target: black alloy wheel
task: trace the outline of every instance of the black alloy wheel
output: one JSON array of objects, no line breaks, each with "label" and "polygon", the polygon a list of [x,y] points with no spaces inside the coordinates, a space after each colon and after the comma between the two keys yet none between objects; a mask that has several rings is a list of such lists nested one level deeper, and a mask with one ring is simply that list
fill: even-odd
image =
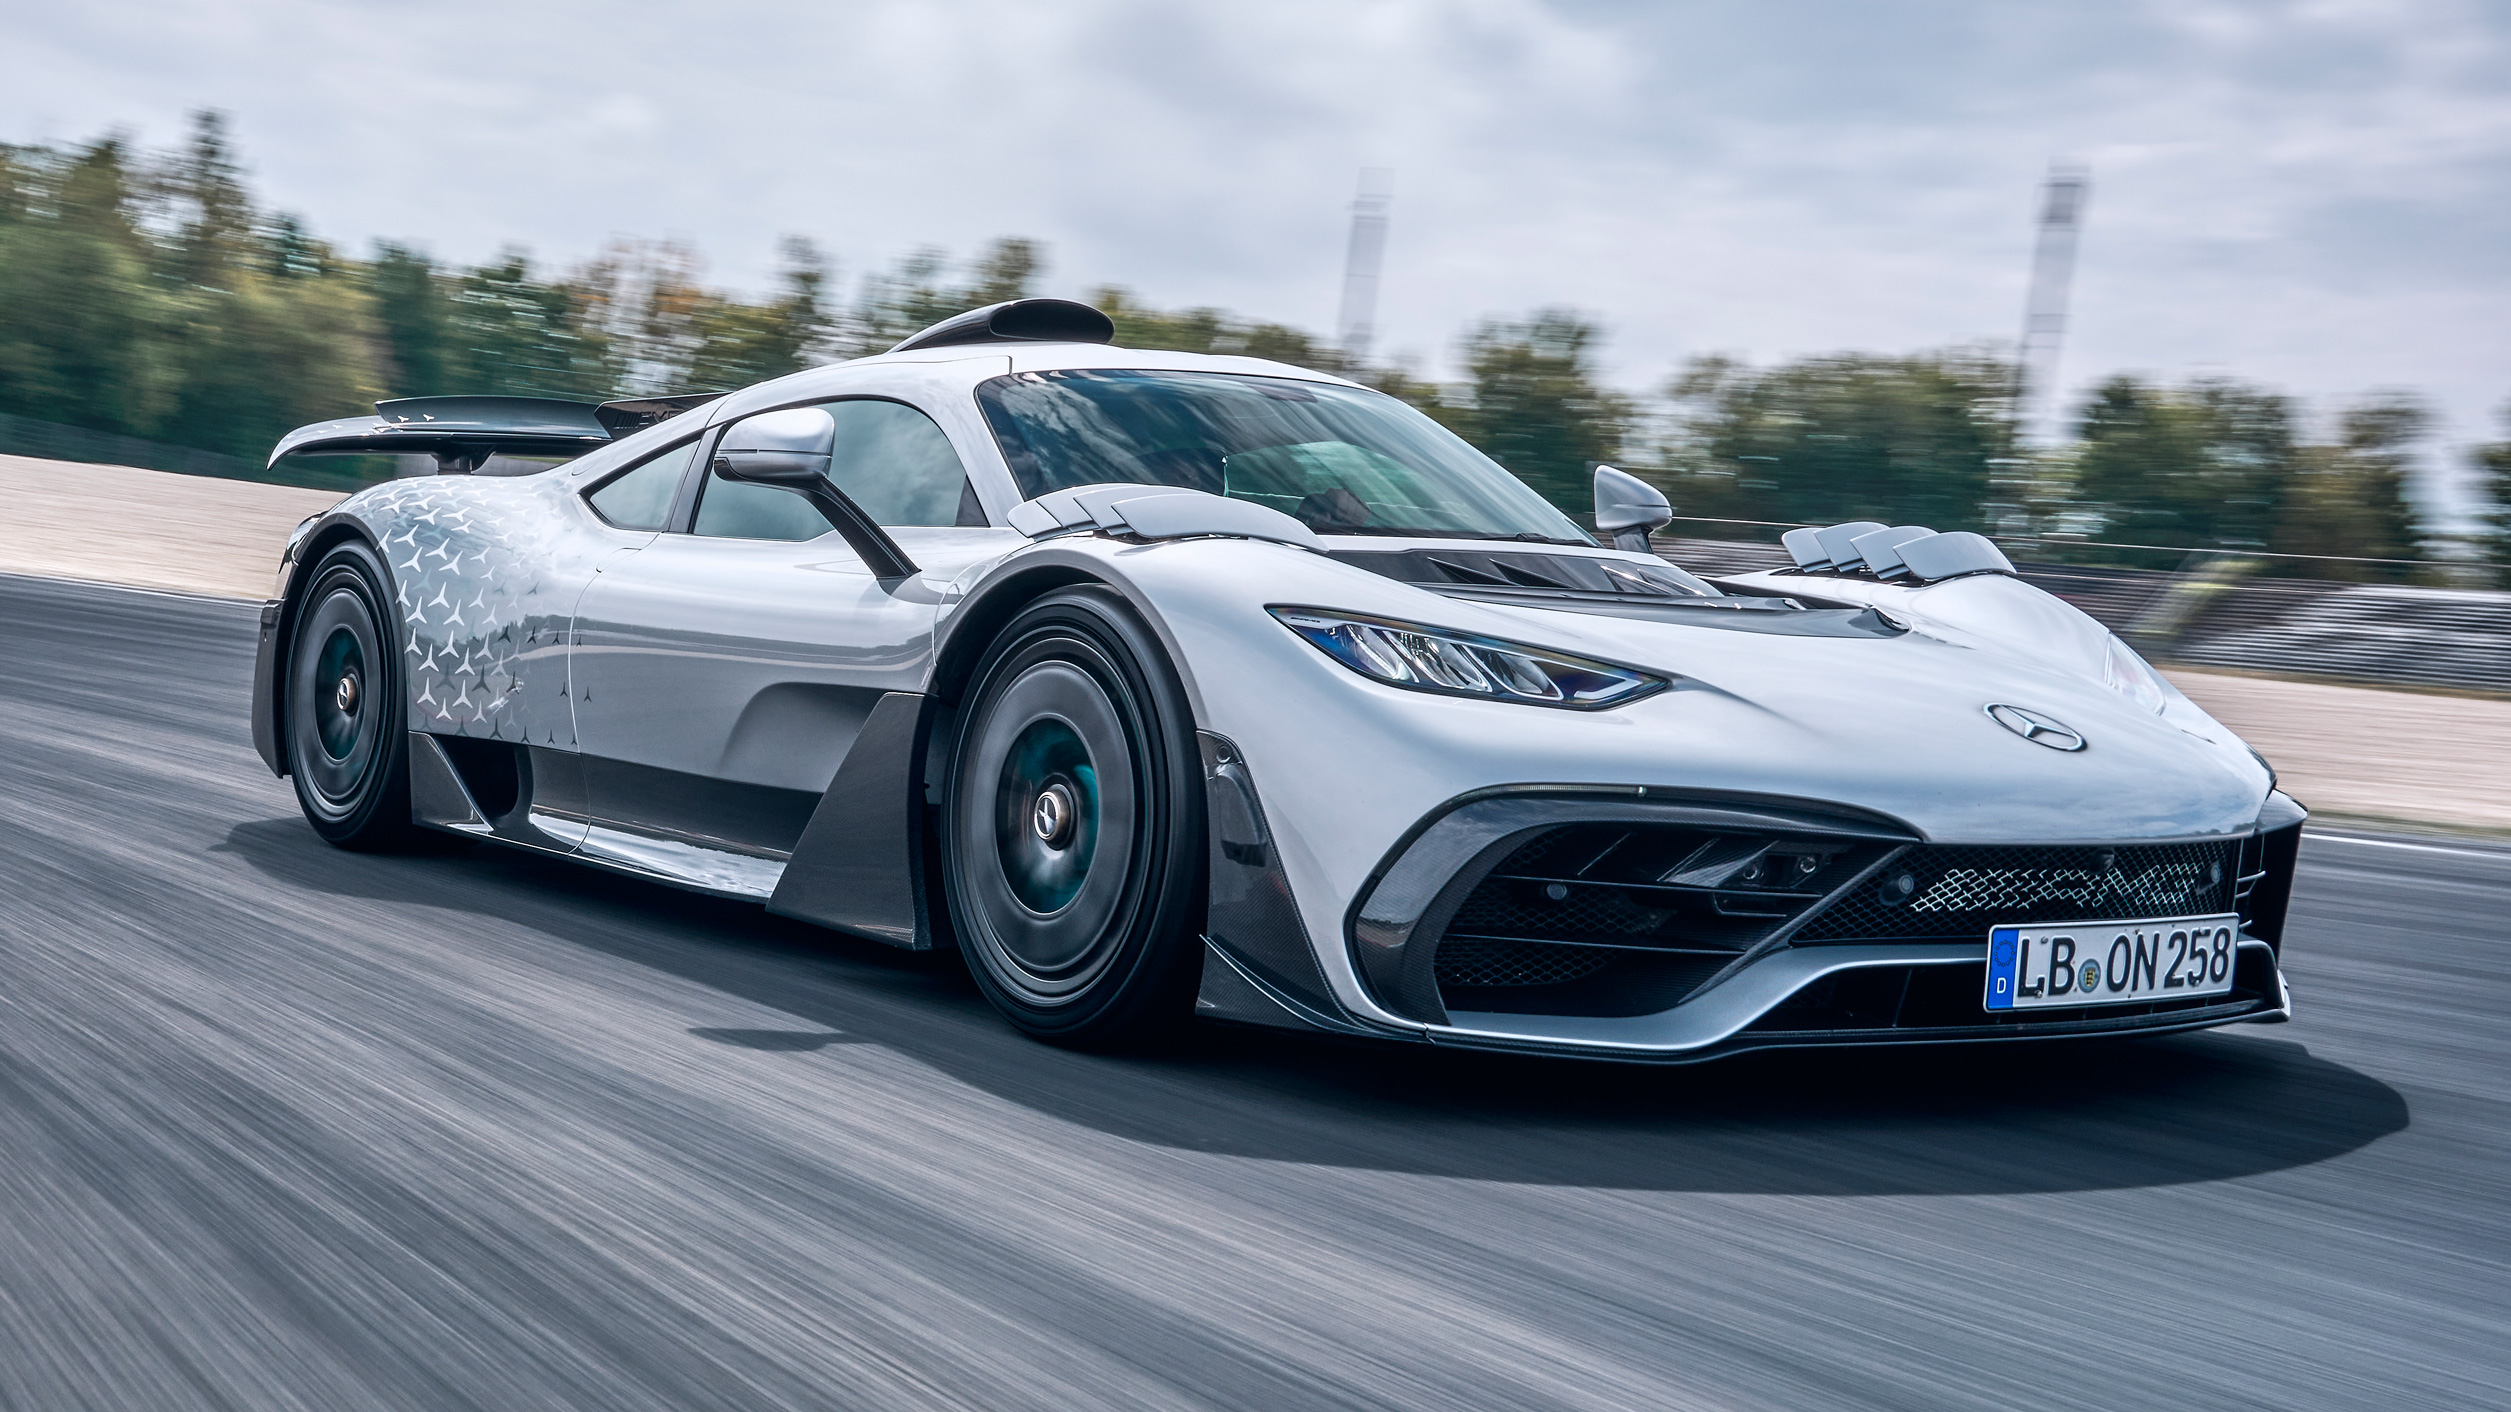
[{"label": "black alloy wheel", "polygon": [[1027,607],[1004,628],[973,673],[951,752],[941,833],[944,881],[952,922],[974,978],[992,1003],[1023,1030],[1062,1044],[1107,1045],[1145,1038],[1187,1015],[1199,967],[1204,855],[1202,797],[1194,760],[1191,714],[1159,643],[1116,594],[1101,588],[1074,588],[1052,594]]},{"label": "black alloy wheel", "polygon": [[413,836],[409,793],[407,741],[398,652],[389,624],[383,565],[365,544],[352,541],[331,549],[313,567],[297,606],[287,661],[283,710],[283,740],[299,803],[310,824],[327,841],[346,848],[373,849],[402,845]]}]

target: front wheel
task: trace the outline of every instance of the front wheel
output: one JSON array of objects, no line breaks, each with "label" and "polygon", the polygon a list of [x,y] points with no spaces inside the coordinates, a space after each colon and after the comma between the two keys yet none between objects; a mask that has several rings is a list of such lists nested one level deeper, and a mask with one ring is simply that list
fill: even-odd
[{"label": "front wheel", "polygon": [[1119,597],[1108,590],[1083,588],[1054,593],[1025,609],[1003,630],[972,676],[950,759],[942,834],[944,884],[952,920],[972,973],[989,1000],[1017,1026],[1038,1037],[1071,1044],[1113,1044],[1142,1038],[1185,1016],[1194,979],[1203,885],[1202,800],[1194,765],[1191,714],[1159,644]]},{"label": "front wheel", "polygon": [[377,849],[403,845],[414,836],[409,795],[407,739],[397,651],[388,623],[382,565],[365,545],[351,541],[331,549],[313,568],[297,610],[285,678],[283,741],[298,799],[309,824],[327,841],[346,848]]}]

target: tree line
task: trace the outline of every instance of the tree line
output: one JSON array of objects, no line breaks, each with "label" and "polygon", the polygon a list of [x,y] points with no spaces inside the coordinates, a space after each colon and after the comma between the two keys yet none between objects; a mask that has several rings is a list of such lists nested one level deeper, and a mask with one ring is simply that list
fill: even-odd
[{"label": "tree line", "polygon": [[[786,238],[773,290],[751,299],[705,284],[697,251],[677,242],[618,241],[571,269],[544,269],[518,248],[477,266],[444,265],[414,246],[387,241],[354,258],[253,197],[220,115],[204,111],[175,151],[148,153],[115,135],[72,147],[0,145],[0,411],[258,459],[283,431],[391,396],[494,393],[585,399],[731,387],[880,349],[951,313],[1033,292],[1047,257],[1036,241],[1001,238],[964,263],[928,248],[863,277],[846,298],[826,257],[806,238]],[[1437,383],[1402,365],[1358,365],[1312,333],[1211,308],[1159,309],[1112,285],[1088,296],[1115,321],[1119,345],[1260,356],[1339,372],[1413,402],[1573,512],[1584,508],[1592,466],[1608,461],[1657,480],[1685,518],[1676,531],[1712,538],[1767,538],[1773,525],[1863,518],[1983,530],[2050,557],[2155,556],[2141,546],[2299,557],[2261,562],[2318,578],[2411,579],[2415,561],[2472,548],[2511,578],[2511,433],[2474,453],[2494,509],[2476,546],[2443,545],[2418,519],[2405,487],[2432,415],[2409,393],[2372,394],[2319,419],[2290,396],[2225,375],[2171,382],[2120,374],[2082,397],[2057,445],[2027,444],[2019,433],[2015,366],[1990,345],[1900,354],[1843,353],[1762,366],[1702,357],[1643,394],[1610,387],[1598,369],[1603,327],[1566,308],[1476,324],[1459,339],[1456,380]]]}]

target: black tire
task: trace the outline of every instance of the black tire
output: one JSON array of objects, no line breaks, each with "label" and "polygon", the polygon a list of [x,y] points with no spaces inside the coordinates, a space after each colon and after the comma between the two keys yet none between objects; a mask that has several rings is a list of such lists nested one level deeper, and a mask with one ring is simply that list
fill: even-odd
[{"label": "black tire", "polygon": [[342,848],[373,850],[406,846],[418,833],[411,821],[406,720],[399,655],[381,561],[365,543],[350,540],[329,550],[312,568],[294,614],[281,707],[282,742],[301,809],[318,835]]},{"label": "black tire", "polygon": [[979,988],[1014,1025],[1039,1038],[1077,1046],[1117,1046],[1152,1038],[1190,1013],[1204,896],[1203,808],[1190,708],[1158,642],[1117,595],[1101,588],[1056,591],[1026,608],[1003,629],[971,676],[949,757],[941,833],[944,889],[960,946]]}]

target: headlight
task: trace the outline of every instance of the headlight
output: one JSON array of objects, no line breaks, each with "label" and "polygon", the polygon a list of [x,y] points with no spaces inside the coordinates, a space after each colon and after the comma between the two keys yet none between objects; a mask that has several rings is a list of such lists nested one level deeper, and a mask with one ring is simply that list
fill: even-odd
[{"label": "headlight", "polygon": [[1578,709],[1602,709],[1651,694],[1668,686],[1668,679],[1607,663],[1480,636],[1388,620],[1298,608],[1276,607],[1269,609],[1277,619],[1347,668],[1385,684],[1437,694]]}]

